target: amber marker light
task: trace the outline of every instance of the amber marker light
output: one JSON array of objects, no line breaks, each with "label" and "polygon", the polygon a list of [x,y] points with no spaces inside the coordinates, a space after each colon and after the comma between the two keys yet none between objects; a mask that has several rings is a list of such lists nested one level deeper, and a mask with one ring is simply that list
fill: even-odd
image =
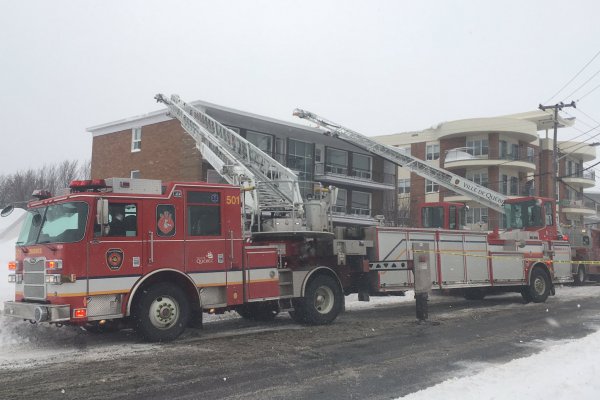
[{"label": "amber marker light", "polygon": [[15,271],[17,266],[17,262],[15,261],[9,261],[8,264],[8,269],[12,271]]}]

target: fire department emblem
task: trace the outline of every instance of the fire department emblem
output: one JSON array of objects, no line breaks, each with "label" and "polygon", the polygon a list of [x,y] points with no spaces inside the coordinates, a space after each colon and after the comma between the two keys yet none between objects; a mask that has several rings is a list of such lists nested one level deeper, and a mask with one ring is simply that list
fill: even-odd
[{"label": "fire department emblem", "polygon": [[162,234],[162,236],[166,236],[170,235],[173,230],[175,226],[172,216],[172,214],[168,211],[164,211],[160,216],[157,226],[159,230]]},{"label": "fire department emblem", "polygon": [[119,249],[109,249],[106,254],[106,258],[108,267],[112,270],[115,271],[119,270],[122,264],[124,258],[124,254],[123,250]]}]

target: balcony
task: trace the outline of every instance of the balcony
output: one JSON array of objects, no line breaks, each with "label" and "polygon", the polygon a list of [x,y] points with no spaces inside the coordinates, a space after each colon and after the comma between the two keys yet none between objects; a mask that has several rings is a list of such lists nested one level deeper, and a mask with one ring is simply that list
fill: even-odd
[{"label": "balcony", "polygon": [[491,118],[476,118],[445,122],[436,127],[434,134],[438,139],[486,134],[490,132],[497,132],[505,136],[513,138],[517,140],[528,142],[532,142],[538,139],[537,128],[535,123],[521,119],[508,117],[493,117]]},{"label": "balcony", "polygon": [[595,178],[595,171],[578,171],[572,174],[568,174],[561,178],[563,182],[567,184],[572,186],[576,186],[582,188],[587,188],[594,187],[596,183]]},{"label": "balcony", "polygon": [[343,166],[321,163],[315,163],[315,170],[314,179],[318,181],[328,182],[338,185],[348,185],[361,188],[373,189],[390,190],[395,189],[395,175],[390,173],[386,173],[370,170],[366,170],[355,168],[348,168]]},{"label": "balcony", "polygon": [[510,153],[502,154],[495,158],[488,154],[480,155],[472,155],[472,149],[465,147],[452,149],[447,151],[444,161],[444,168],[455,168],[486,167],[502,165],[508,167],[513,167],[526,172],[532,172],[536,170],[536,156],[527,153],[525,149],[521,148],[517,153]]},{"label": "balcony", "polygon": [[368,209],[349,207],[349,213],[347,207],[337,206],[332,206],[332,219],[335,225],[339,223],[357,225],[363,225],[368,226],[375,225],[379,222],[375,218],[371,216],[372,210]]},{"label": "balcony", "polygon": [[594,215],[597,213],[596,204],[595,202],[587,200],[572,200],[564,199],[559,202],[560,207],[559,211],[563,213],[567,214],[567,218],[572,219],[576,219],[583,215]]}]

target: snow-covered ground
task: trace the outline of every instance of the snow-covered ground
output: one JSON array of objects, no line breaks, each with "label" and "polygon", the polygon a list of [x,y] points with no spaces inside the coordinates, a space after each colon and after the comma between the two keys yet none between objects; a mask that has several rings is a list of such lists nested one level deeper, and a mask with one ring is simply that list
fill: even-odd
[{"label": "snow-covered ground", "polygon": [[[478,364],[470,367],[458,366],[457,376],[442,383],[404,397],[411,400],[445,398],[466,400],[481,399],[597,399],[600,395],[600,331],[580,339],[557,342],[535,342],[527,344],[540,349],[538,353],[528,357],[516,359],[504,364]],[[94,345],[87,345],[80,338],[81,330],[76,328],[58,328],[45,325],[30,325],[0,317],[0,370],[29,368],[55,362],[62,362],[72,358],[86,357],[95,360],[127,356],[139,352],[151,351],[158,352],[163,351],[161,346],[150,344],[116,343],[100,340]],[[14,259],[14,246],[24,211],[18,209],[7,218],[0,218],[0,301],[12,299],[12,285],[7,283],[7,262]],[[359,309],[393,305],[401,302],[414,301],[410,292],[404,297],[374,297],[370,303],[358,302],[356,295],[346,298],[346,307],[349,312]],[[566,287],[557,289],[557,296],[571,298],[586,297],[600,294],[600,287],[587,287],[579,288]],[[238,318],[236,313],[227,313],[221,316],[208,316],[205,322],[234,318]],[[85,346],[86,351],[82,352],[81,346]],[[448,315],[455,311],[450,310]]]}]

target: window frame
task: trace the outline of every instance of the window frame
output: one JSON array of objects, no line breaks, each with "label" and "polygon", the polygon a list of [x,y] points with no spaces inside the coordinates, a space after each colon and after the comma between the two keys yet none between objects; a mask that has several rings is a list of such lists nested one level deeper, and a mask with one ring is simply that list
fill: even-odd
[{"label": "window frame", "polygon": [[134,152],[140,152],[141,150],[142,132],[142,128],[140,127],[133,127],[132,130],[131,150],[132,154]]},{"label": "window frame", "polygon": [[427,144],[426,147],[426,160],[429,161],[438,160],[440,157],[440,147],[439,143],[437,144],[433,143],[431,144]]}]

